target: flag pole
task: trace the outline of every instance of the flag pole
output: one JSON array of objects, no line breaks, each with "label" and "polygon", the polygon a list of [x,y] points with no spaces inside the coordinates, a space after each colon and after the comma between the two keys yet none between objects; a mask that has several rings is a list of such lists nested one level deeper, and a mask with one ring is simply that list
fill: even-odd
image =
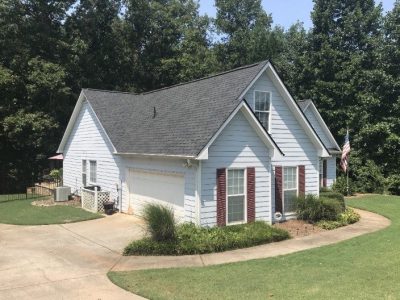
[{"label": "flag pole", "polygon": [[[349,196],[349,158],[347,161],[347,168],[346,173],[347,177],[346,180],[346,184],[347,196]],[[348,126],[347,129],[347,136],[349,132]]]},{"label": "flag pole", "polygon": [[348,168],[346,174],[347,172],[347,182],[346,186],[347,192],[347,196],[351,196],[349,194],[349,170]]}]

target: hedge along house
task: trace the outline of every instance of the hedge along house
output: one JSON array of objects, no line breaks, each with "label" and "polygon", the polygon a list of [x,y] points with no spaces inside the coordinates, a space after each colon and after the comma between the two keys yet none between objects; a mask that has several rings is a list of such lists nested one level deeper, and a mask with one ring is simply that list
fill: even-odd
[{"label": "hedge along house", "polygon": [[203,226],[211,226],[241,223],[256,220],[274,221],[274,213],[279,210],[286,217],[293,215],[293,200],[295,196],[308,193],[319,194],[320,159],[330,158],[331,154],[299,106],[293,99],[280,79],[271,63],[266,61],[208,77],[142,94],[137,94],[84,89],[79,98],[58,150],[64,157],[64,183],[77,193],[87,184],[99,185],[104,190],[110,191],[114,199],[120,199],[117,208],[124,213],[140,214],[146,203],[159,203],[168,205],[173,208],[178,220],[194,222]]}]

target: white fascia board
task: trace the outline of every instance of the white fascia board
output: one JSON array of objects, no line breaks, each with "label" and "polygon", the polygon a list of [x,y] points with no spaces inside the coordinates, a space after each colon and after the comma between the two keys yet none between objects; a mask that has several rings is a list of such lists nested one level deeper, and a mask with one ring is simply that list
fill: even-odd
[{"label": "white fascia board", "polygon": [[303,110],[304,113],[309,107],[312,102],[311,100],[309,101],[308,102],[308,103],[304,109]]},{"label": "white fascia board", "polygon": [[289,108],[293,113],[300,124],[310,138],[312,142],[316,147],[318,151],[318,155],[321,157],[330,157],[330,154],[319,138],[310,124],[297,104],[276,72],[273,66],[268,62],[266,71],[271,78],[281,95],[287,104]]},{"label": "white fascia board", "polygon": [[318,121],[331,142],[337,149],[340,149],[340,146],[338,145],[329,128],[323,119],[318,110],[313,102],[311,102],[308,107],[312,107],[311,108]]},{"label": "white fascia board", "polygon": [[235,109],[228,118],[214,135],[209,141],[199,154],[196,159],[199,160],[204,160],[208,159],[208,150],[209,148],[221,133],[224,129],[230,122],[236,114],[240,111],[242,112],[252,127],[264,143],[270,150],[270,156],[273,157],[277,155],[280,156],[282,155],[280,150],[272,140],[270,136],[265,132],[265,130],[256,118],[248,106],[245,101],[241,101],[239,105]]},{"label": "white fascia board", "polygon": [[61,141],[57,150],[57,153],[63,153],[65,145],[66,144],[75,124],[75,122],[79,115],[82,105],[83,102],[85,98],[85,97],[82,90],[74,109],[69,121],[66,129],[64,133]]}]

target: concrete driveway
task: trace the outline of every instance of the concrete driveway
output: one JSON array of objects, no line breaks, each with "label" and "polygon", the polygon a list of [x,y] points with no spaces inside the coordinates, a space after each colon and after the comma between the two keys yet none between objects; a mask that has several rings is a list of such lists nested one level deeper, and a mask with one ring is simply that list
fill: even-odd
[{"label": "concrete driveway", "polygon": [[123,247],[132,240],[141,238],[143,231],[143,224],[141,220],[133,216],[118,214],[100,219],[76,223],[60,225],[30,226],[19,226],[0,224],[0,299],[142,299],[113,285],[106,277],[106,273],[120,260]]}]

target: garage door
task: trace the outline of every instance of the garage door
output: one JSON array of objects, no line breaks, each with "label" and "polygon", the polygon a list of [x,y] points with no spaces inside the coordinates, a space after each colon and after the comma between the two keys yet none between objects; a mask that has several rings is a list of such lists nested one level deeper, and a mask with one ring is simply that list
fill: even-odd
[{"label": "garage door", "polygon": [[184,216],[184,176],[180,174],[149,171],[133,169],[129,169],[129,183],[130,203],[130,207],[133,211],[134,214],[141,215],[143,208],[146,203],[154,203],[166,205],[174,209],[175,215],[178,220],[183,220]]}]

